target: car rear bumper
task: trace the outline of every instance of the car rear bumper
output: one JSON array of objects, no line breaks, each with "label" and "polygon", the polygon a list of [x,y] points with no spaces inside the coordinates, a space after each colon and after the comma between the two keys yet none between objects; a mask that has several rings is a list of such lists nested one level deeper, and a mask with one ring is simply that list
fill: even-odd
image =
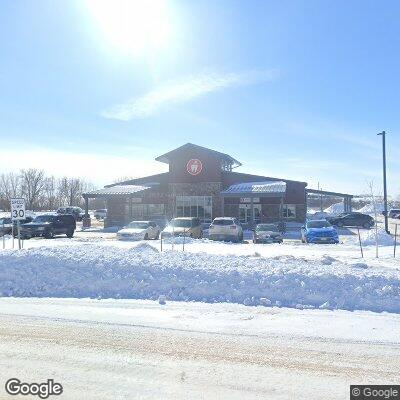
[{"label": "car rear bumper", "polygon": [[307,243],[324,244],[322,243],[333,244],[337,244],[339,243],[339,239],[336,237],[316,237],[312,238],[307,238]]},{"label": "car rear bumper", "polygon": [[282,243],[283,241],[283,239],[281,238],[254,238],[254,241],[258,243]]},{"label": "car rear bumper", "polygon": [[238,235],[219,234],[209,234],[209,238],[210,240],[231,241],[237,241],[238,239]]}]

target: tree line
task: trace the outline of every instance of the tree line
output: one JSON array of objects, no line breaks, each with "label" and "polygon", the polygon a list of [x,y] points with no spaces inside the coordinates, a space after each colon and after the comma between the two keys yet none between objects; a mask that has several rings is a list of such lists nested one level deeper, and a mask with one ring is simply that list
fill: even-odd
[{"label": "tree line", "polygon": [[72,178],[68,177],[56,178],[53,176],[47,176],[44,171],[32,168],[30,169],[22,169],[18,172],[0,173],[0,210],[10,211],[10,199],[20,197],[25,199],[26,203],[26,209],[34,211],[45,210],[53,210],[63,206],[84,206],[84,201],[81,194],[95,189],[94,185],[80,178]]}]

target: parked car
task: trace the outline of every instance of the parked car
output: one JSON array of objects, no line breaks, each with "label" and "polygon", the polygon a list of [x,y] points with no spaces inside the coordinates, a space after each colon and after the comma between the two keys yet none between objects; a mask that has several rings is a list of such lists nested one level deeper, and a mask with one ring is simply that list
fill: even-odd
[{"label": "parked car", "polygon": [[99,210],[95,210],[94,214],[94,218],[96,218],[98,220],[102,220],[106,218],[107,216],[107,209],[97,209]]},{"label": "parked car", "polygon": [[400,209],[390,209],[389,214],[388,212],[388,217],[391,218],[396,218],[397,215],[400,215]]},{"label": "parked car", "polygon": [[336,217],[330,218],[328,220],[331,224],[340,227],[363,227],[369,229],[374,226],[375,222],[373,218],[369,215],[356,212],[351,212],[353,213],[348,213],[342,214]]},{"label": "parked car", "polygon": [[236,218],[226,217],[220,217],[214,219],[209,228],[209,240],[224,240],[239,242],[243,241],[243,229],[240,223]]},{"label": "parked car", "polygon": [[[12,219],[9,217],[3,217],[5,218],[0,218],[0,236],[12,234],[12,228],[14,224],[14,232],[17,232],[17,221],[12,222]],[[20,220],[20,225],[30,222],[34,219],[31,217],[26,217],[24,220]]]},{"label": "parked car", "polygon": [[12,228],[12,221],[10,217],[3,217],[5,218],[0,218],[0,236],[11,234]]},{"label": "parked car", "polygon": [[339,242],[338,232],[328,221],[324,220],[309,220],[301,229],[301,241],[304,243],[331,243],[338,244]]},{"label": "parked car", "polygon": [[76,221],[82,221],[83,218],[85,214],[84,210],[82,208],[73,206],[69,206],[65,207],[61,207],[56,210],[57,214],[62,214],[60,215],[67,214],[73,215]]},{"label": "parked car", "polygon": [[161,233],[162,238],[174,235],[175,236],[184,236],[194,238],[202,238],[202,227],[199,218],[191,217],[179,217],[171,220]]},{"label": "parked car", "polygon": [[132,221],[126,226],[122,229],[117,232],[117,239],[122,240],[139,240],[158,239],[160,232],[160,228],[155,222],[151,221]]},{"label": "parked car", "polygon": [[[20,230],[21,237],[24,239],[29,239],[33,237],[42,237],[50,239],[58,235],[66,234],[68,238],[72,238],[76,228],[76,224],[75,217],[70,214],[55,215],[49,214],[41,215],[34,218],[32,222],[26,223],[21,225]],[[16,236],[16,232],[14,230],[14,236]]]},{"label": "parked car", "polygon": [[264,223],[262,224],[257,224],[253,236],[253,243],[283,243],[283,237],[281,232],[277,223]]}]

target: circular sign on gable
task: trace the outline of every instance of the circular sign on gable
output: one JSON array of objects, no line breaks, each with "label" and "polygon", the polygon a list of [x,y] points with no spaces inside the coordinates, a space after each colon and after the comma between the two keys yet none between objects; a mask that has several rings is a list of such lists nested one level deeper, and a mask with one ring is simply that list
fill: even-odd
[{"label": "circular sign on gable", "polygon": [[190,159],[187,163],[187,167],[186,165],[187,171],[188,173],[194,176],[200,174],[203,168],[202,163],[199,159]]}]

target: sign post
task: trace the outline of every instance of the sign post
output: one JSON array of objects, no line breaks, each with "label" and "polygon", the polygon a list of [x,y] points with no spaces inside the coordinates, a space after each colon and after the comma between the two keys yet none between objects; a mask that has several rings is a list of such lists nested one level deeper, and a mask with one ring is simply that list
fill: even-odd
[{"label": "sign post", "polygon": [[[12,225],[14,228],[14,221],[17,221],[18,247],[20,250],[21,248],[20,225],[20,220],[24,220],[25,218],[25,200],[22,198],[14,198],[16,199],[11,199],[11,213]],[[13,235],[14,237],[14,233],[13,231]]]}]

